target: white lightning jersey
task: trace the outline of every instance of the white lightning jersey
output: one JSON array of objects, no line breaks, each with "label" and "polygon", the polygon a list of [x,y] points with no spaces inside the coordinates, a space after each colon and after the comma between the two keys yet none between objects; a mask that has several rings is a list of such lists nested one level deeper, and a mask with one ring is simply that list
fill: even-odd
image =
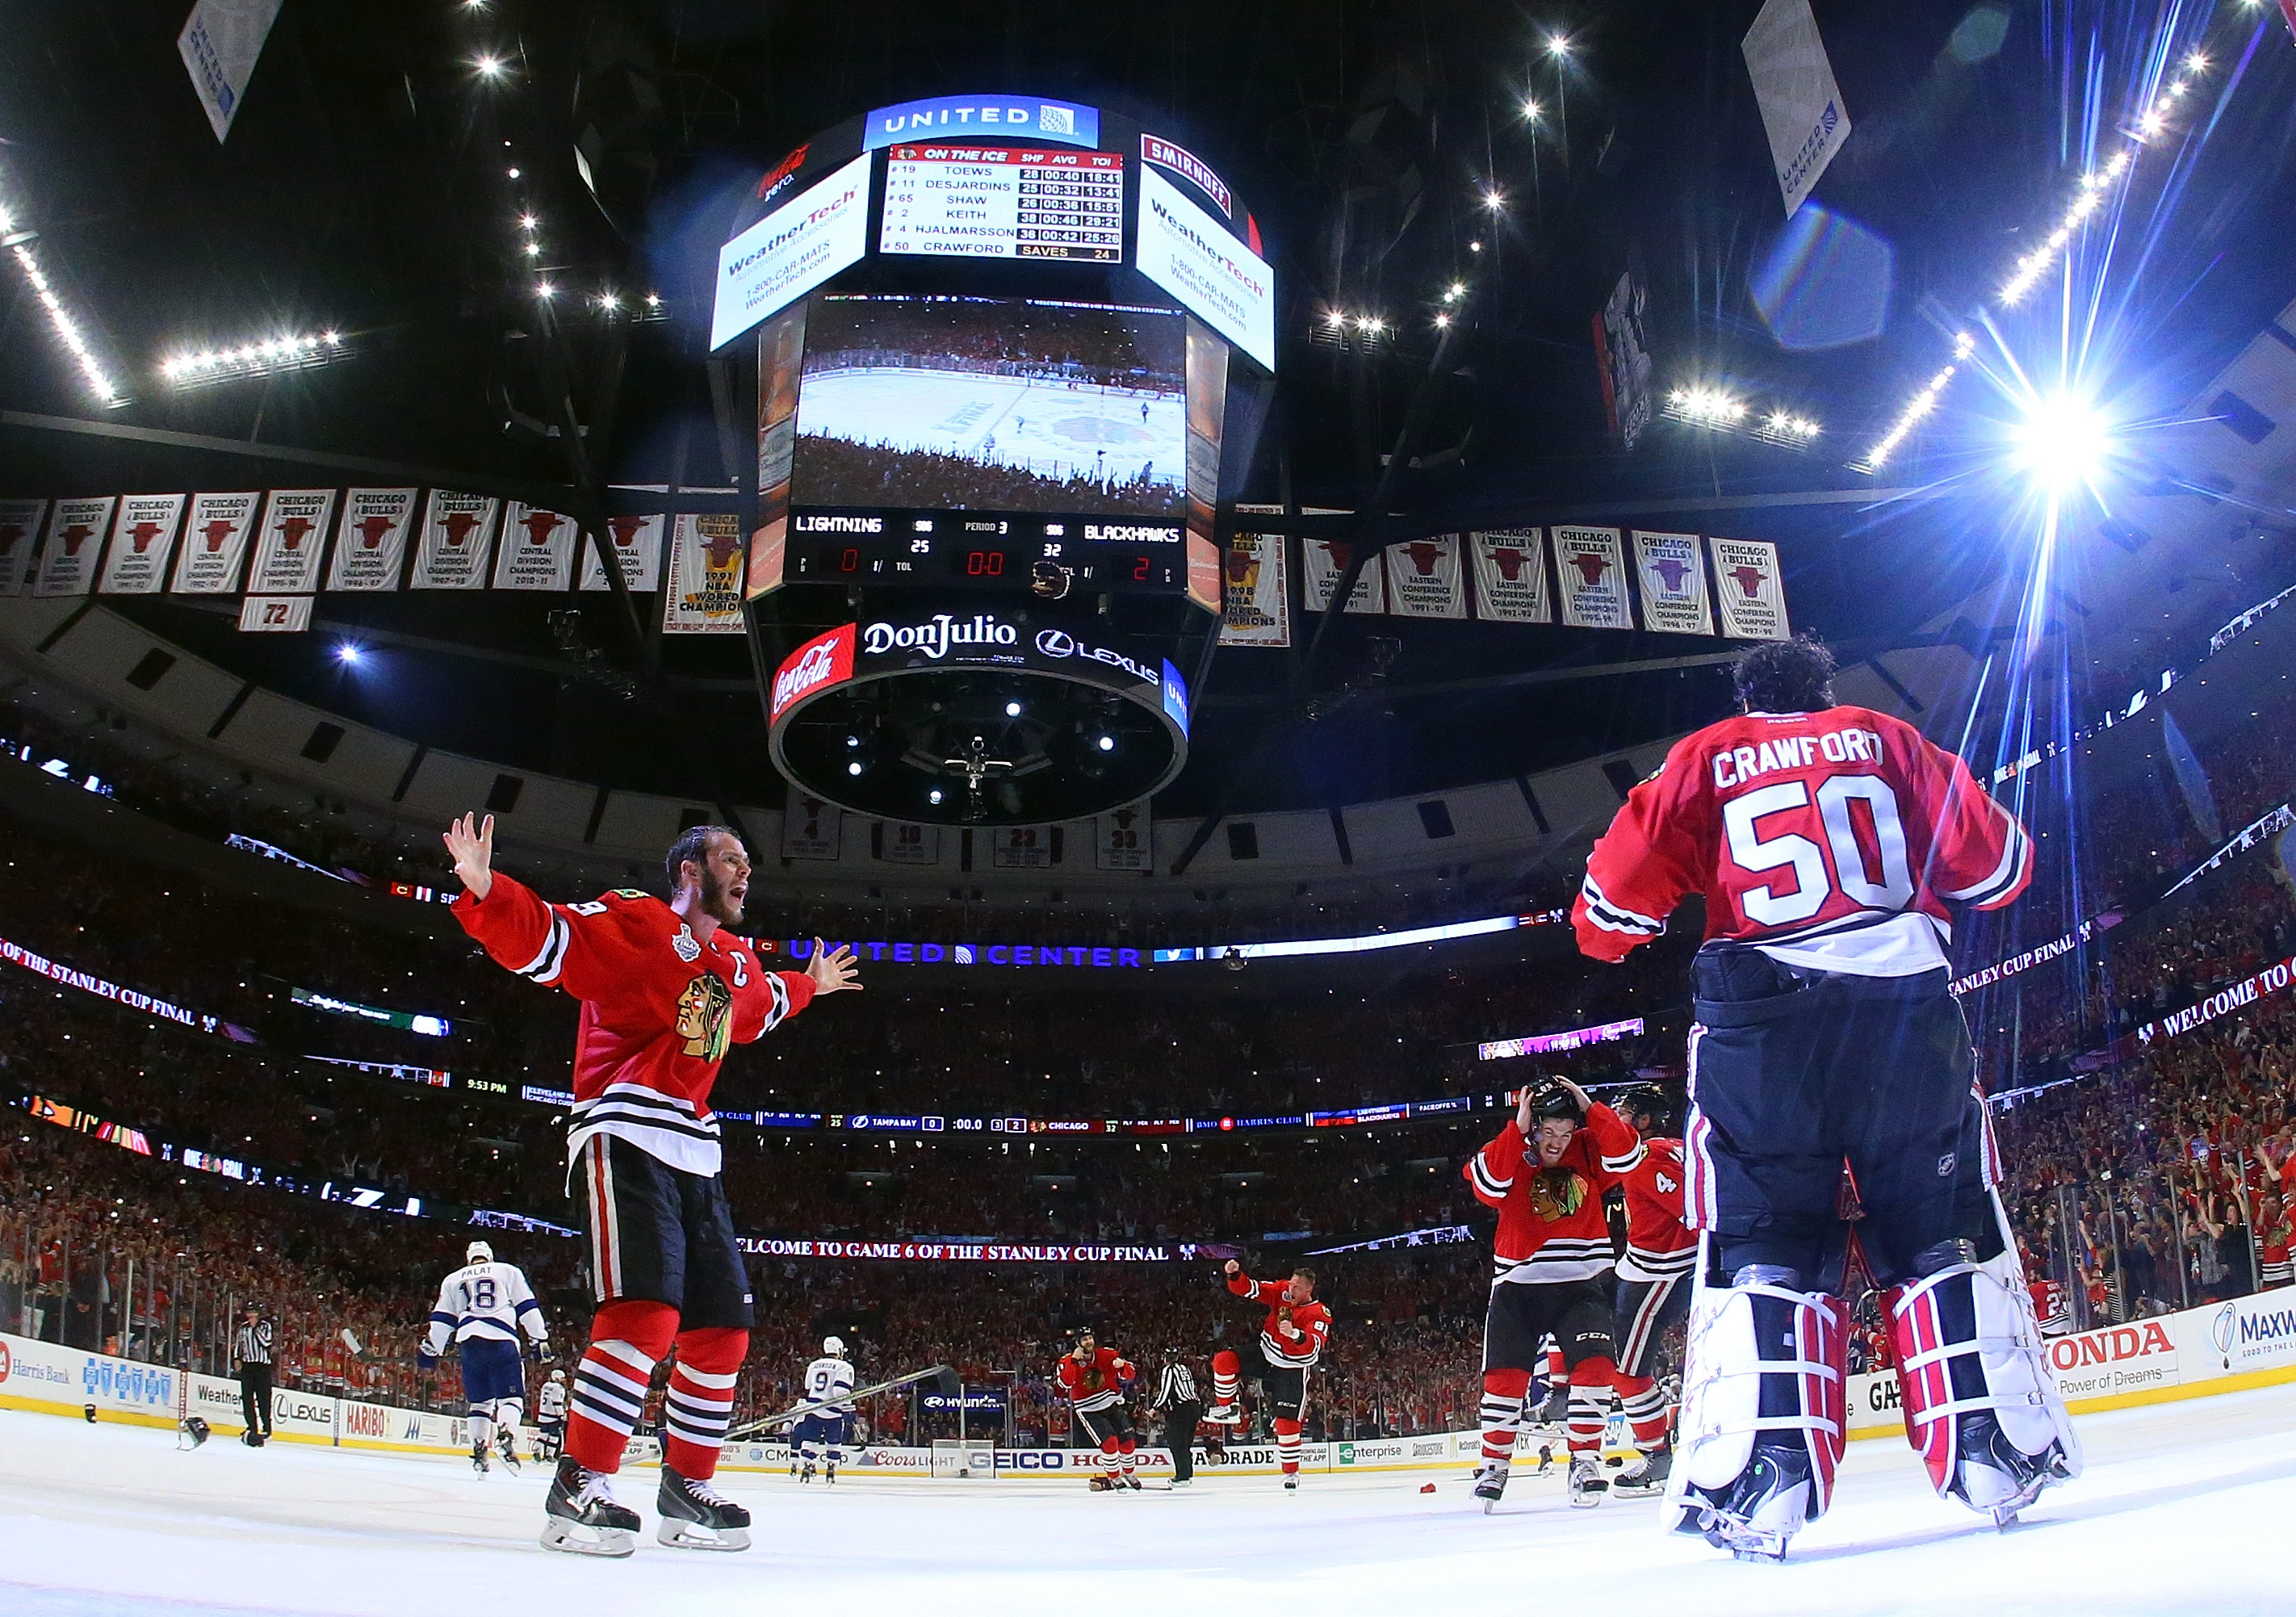
[{"label": "white lightning jersey", "polygon": [[537,1344],[547,1340],[547,1330],[540,1308],[521,1269],[508,1263],[489,1260],[472,1263],[450,1274],[445,1280],[430,1318],[424,1350],[436,1355],[450,1342],[481,1340],[518,1342],[521,1329]]},{"label": "white lightning jersey", "polygon": [[565,1419],[567,1407],[567,1391],[564,1383],[554,1381],[545,1383],[537,1394],[536,1412],[537,1419],[544,1421],[557,1421]]},{"label": "white lightning jersey", "polygon": [[824,1414],[849,1416],[854,1413],[854,1404],[843,1396],[850,1393],[857,1384],[856,1372],[852,1365],[845,1359],[832,1356],[817,1358],[809,1365],[805,1374],[804,1386],[807,1403],[827,1399],[841,1399],[819,1411]]}]

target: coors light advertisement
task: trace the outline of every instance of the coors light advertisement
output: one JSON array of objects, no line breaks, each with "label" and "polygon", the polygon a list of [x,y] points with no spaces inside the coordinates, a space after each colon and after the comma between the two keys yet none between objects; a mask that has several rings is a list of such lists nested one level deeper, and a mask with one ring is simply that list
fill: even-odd
[{"label": "coors light advertisement", "polygon": [[1634,622],[1623,559],[1622,535],[1618,528],[1556,525],[1552,530],[1555,577],[1561,597],[1562,624],[1571,627],[1632,630]]},{"label": "coors light advertisement", "polygon": [[743,557],[739,517],[730,513],[683,514],[675,518],[670,549],[668,583],[664,594],[663,631],[675,634],[741,634],[745,627],[742,614]]},{"label": "coors light advertisement", "polygon": [[258,532],[248,587],[250,594],[309,595],[319,587],[323,554],[336,494],[332,488],[271,490]]},{"label": "coors light advertisement", "polygon": [[499,502],[494,497],[433,488],[429,495],[409,587],[413,589],[480,589],[486,587],[490,542]]},{"label": "coors light advertisement", "polygon": [[38,596],[79,595],[89,593],[104,538],[116,502],[116,497],[106,496],[58,500],[52,513],[33,593]]},{"label": "coors light advertisement", "polygon": [[0,500],[0,597],[20,595],[30,571],[29,563],[37,546],[40,526],[46,514],[47,502],[44,499]]},{"label": "coors light advertisement", "polygon": [[123,496],[120,499],[98,589],[102,594],[158,594],[164,587],[168,562],[186,496],[178,494]]},{"label": "coors light advertisement", "polygon": [[1467,614],[1460,535],[1449,534],[1416,539],[1388,547],[1384,553],[1390,609],[1394,615],[1425,619],[1464,620]]},{"label": "coors light advertisement", "polygon": [[180,546],[171,588],[176,593],[223,594],[237,592],[250,541],[262,502],[261,491],[194,494]]},{"label": "coors light advertisement", "polygon": [[351,592],[397,591],[399,587],[417,495],[415,488],[352,488],[347,490],[327,583],[327,589]]},{"label": "coors light advertisement", "polygon": [[[630,592],[651,593],[659,588],[661,546],[665,518],[660,514],[612,514],[606,519],[606,541]],[[603,591],[612,587],[594,546],[583,550],[581,590]]]},{"label": "coors light advertisement", "polygon": [[1711,636],[1714,629],[1698,535],[1636,531],[1633,536],[1634,552],[1641,591],[1644,628],[1654,632]]},{"label": "coors light advertisement", "polygon": [[571,587],[573,553],[580,534],[577,522],[562,513],[514,502],[509,505],[494,572],[494,588],[537,591],[566,591]]},{"label": "coors light advertisement", "polygon": [[1710,538],[1723,635],[1734,639],[1784,640],[1792,636],[1776,545],[1771,542]]},{"label": "coors light advertisement", "polygon": [[1546,568],[1544,529],[1532,529],[1478,531],[1468,536],[1475,583],[1475,615],[1480,619],[1490,621],[1546,624],[1554,620]]}]

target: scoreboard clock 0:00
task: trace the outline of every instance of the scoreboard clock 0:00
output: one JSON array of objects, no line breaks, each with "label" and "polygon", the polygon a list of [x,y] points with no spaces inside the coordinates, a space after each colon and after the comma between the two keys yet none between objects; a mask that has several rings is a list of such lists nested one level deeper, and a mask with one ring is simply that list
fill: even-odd
[{"label": "scoreboard clock 0:00", "polygon": [[794,517],[789,554],[791,581],[898,587],[961,587],[1030,593],[1054,599],[1074,593],[1184,594],[1187,584],[1186,548],[1181,526],[1051,518],[981,520],[942,515],[865,518],[803,515]]}]

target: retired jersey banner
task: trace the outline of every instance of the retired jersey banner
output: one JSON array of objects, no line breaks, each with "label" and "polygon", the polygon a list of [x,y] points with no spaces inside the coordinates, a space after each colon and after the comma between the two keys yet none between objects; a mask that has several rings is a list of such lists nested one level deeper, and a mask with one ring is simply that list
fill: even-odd
[{"label": "retired jersey banner", "polygon": [[1792,637],[1776,545],[1771,542],[1710,538],[1722,634],[1727,638],[1783,640]]},{"label": "retired jersey banner", "polygon": [[0,500],[0,596],[13,596],[20,594],[30,573],[30,562],[37,544],[40,527],[45,517],[48,501],[43,499]]},{"label": "retired jersey banner", "polygon": [[898,822],[875,822],[871,826],[872,855],[877,861],[897,865],[930,866],[937,864],[939,857],[939,826]]},{"label": "retired jersey banner", "polygon": [[[1318,612],[1327,611],[1341,576],[1353,557],[1350,545],[1309,538],[1302,541],[1305,609]],[[1355,614],[1379,614],[1387,612],[1383,570],[1376,555],[1367,559],[1344,610]]]},{"label": "retired jersey banner", "polygon": [[235,593],[263,497],[260,491],[225,493],[194,494],[175,568],[172,588],[175,593]]},{"label": "retired jersey banner", "polygon": [[1394,615],[1427,619],[1464,620],[1467,615],[1464,579],[1459,535],[1452,534],[1422,538],[1387,547],[1384,553],[1390,609]]},{"label": "retired jersey banner", "polygon": [[1551,623],[1554,619],[1544,555],[1546,536],[1541,529],[1478,531],[1468,536],[1475,585],[1475,615],[1483,620],[1527,623]]},{"label": "retired jersey banner", "polygon": [[265,595],[250,594],[243,597],[237,628],[242,632],[307,632],[311,625],[315,596],[308,594],[287,595]]},{"label": "retired jersey banner", "polygon": [[1054,862],[1053,850],[1054,828],[1047,825],[997,826],[991,831],[991,867],[997,869],[1049,869]]},{"label": "retired jersey banner", "polygon": [[349,488],[347,491],[326,587],[339,591],[395,591],[399,588],[417,492],[414,488]]},{"label": "retired jersey banner", "polygon": [[179,494],[129,495],[120,498],[98,591],[106,594],[155,594],[162,591],[176,530],[187,497]]},{"label": "retired jersey banner", "polygon": [[[658,514],[618,514],[608,517],[604,538],[624,579],[627,588],[635,593],[652,593],[660,587],[660,549],[665,517]],[[609,579],[600,562],[595,546],[583,547],[581,590],[602,591],[611,589]]]},{"label": "retired jersey banner", "polygon": [[1714,626],[1699,539],[1697,535],[1636,531],[1633,535],[1635,561],[1641,590],[1644,628],[1653,632],[1712,636]]},{"label": "retired jersey banner", "polygon": [[486,587],[490,542],[500,501],[494,497],[433,488],[429,496],[409,587],[413,589],[479,589]]},{"label": "retired jersey banner", "polygon": [[677,634],[741,634],[745,628],[742,613],[743,561],[739,517],[732,513],[682,514],[675,519],[670,546],[668,581],[664,595],[663,632]]},{"label": "retired jersey banner", "polygon": [[514,502],[509,505],[494,572],[493,587],[497,589],[539,591],[565,591],[571,587],[573,554],[580,531],[573,519],[557,513]]},{"label": "retired jersey banner", "polygon": [[1152,824],[1149,801],[1145,800],[1096,816],[1096,866],[1100,871],[1148,873],[1153,870]]},{"label": "retired jersey banner", "polygon": [[1555,578],[1561,598],[1561,621],[1568,627],[1632,630],[1634,622],[1625,571],[1621,532],[1613,527],[1555,526],[1552,530]]},{"label": "retired jersey banner", "polygon": [[33,592],[37,596],[78,595],[89,593],[117,497],[108,496],[57,500],[50,521]]},{"label": "retired jersey banner", "polygon": [[[787,800],[783,818],[782,857],[785,859],[834,861],[840,857],[841,810],[817,799],[793,794]],[[733,587],[738,592],[738,577]]]},{"label": "retired jersey banner", "polygon": [[247,587],[251,594],[308,595],[318,589],[325,540],[336,496],[333,488],[271,490],[258,537]]},{"label": "retired jersey banner", "polygon": [[1219,643],[1224,645],[1290,646],[1291,641],[1286,539],[1284,536],[1238,533],[1231,537],[1224,564],[1224,612]]}]

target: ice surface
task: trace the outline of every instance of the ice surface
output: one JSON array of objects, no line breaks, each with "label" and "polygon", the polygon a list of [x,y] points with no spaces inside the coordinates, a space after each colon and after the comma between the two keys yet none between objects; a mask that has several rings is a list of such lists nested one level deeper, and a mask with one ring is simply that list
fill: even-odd
[{"label": "ice surface", "polygon": [[[1177,488],[1185,472],[1185,413],[1181,396],[1054,381],[952,372],[871,368],[808,373],[804,380],[797,426],[800,436],[819,436],[904,450],[922,450],[1024,468],[1041,476],[1133,479],[1150,467],[1149,481]],[[797,497],[803,503],[820,503],[818,495],[808,492],[800,444]]]},{"label": "ice surface", "polygon": [[1113,1601],[1128,1611],[1242,1613],[1269,1607],[1326,1613],[1672,1613],[1710,1617],[1776,1617],[1793,1613],[2287,1613],[2293,1607],[2287,1523],[2296,1519],[2296,1386],[2083,1417],[2090,1470],[2005,1535],[1933,1497],[1901,1442],[1853,1443],[1834,1512],[1803,1535],[1786,1566],[1744,1566],[1657,1532],[1658,1502],[1615,1500],[1583,1513],[1564,1506],[1559,1478],[1518,1477],[1496,1516],[1481,1515],[1461,1473],[1423,1497],[1423,1474],[1308,1478],[1293,1498],[1271,1479],[1201,1480],[1193,1492],[1088,1496],[1080,1482],[975,1482],[849,1479],[832,1490],[745,1472],[720,1479],[758,1513],[757,1548],[734,1555],[670,1550],[652,1541],[653,1472],[626,1472],[619,1490],[648,1520],[636,1556],[617,1564],[549,1553],[537,1545],[545,1473],[478,1478],[460,1461],[275,1444],[259,1452],[222,1441],[181,1454],[166,1431],[0,1412],[0,1612],[13,1617],[594,1611],[607,1617],[740,1611],[980,1612],[1092,1610]]}]

